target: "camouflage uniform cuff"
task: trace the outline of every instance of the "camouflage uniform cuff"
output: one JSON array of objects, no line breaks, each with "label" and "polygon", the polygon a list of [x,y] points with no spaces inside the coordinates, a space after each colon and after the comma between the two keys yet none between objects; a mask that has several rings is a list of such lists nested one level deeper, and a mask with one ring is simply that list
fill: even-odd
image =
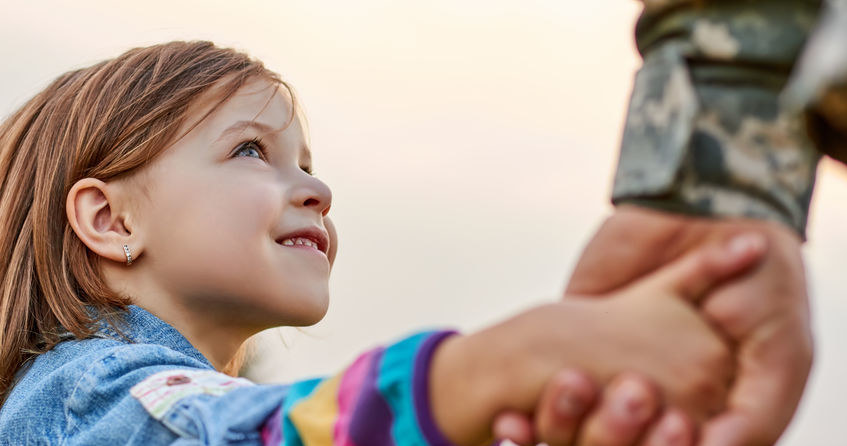
[{"label": "camouflage uniform cuff", "polygon": [[612,198],[614,204],[627,203],[695,215],[767,219],[784,223],[804,236],[819,154],[809,137],[804,114],[783,110],[778,98],[814,21],[814,1],[762,0],[750,2],[708,2],[706,7],[682,7],[678,4],[666,11],[657,8],[645,10],[637,28],[637,41],[645,63],[637,74],[626,122]]}]

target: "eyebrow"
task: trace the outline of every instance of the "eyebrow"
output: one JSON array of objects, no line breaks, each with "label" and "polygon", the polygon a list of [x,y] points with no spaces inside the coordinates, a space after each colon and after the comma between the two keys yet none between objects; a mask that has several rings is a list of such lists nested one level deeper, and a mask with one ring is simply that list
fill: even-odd
[{"label": "eyebrow", "polygon": [[215,142],[219,142],[228,136],[235,133],[240,133],[250,128],[256,129],[258,131],[264,133],[270,133],[274,131],[274,128],[266,124],[256,121],[249,121],[243,120],[235,123],[223,131],[219,137],[217,138]]},{"label": "eyebrow", "polygon": [[[255,129],[262,133],[272,133],[279,130],[274,128],[267,124],[256,121],[241,120],[235,123],[223,131],[219,137],[217,138],[215,142],[219,142],[232,134],[239,133],[251,128]],[[300,148],[300,153],[311,165],[311,152],[309,148],[305,143]]]}]

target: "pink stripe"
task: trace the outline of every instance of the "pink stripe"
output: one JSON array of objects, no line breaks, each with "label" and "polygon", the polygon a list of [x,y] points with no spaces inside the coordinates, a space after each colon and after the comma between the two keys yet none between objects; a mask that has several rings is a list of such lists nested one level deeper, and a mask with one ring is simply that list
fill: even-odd
[{"label": "pink stripe", "polygon": [[356,406],[356,401],[362,388],[364,380],[370,367],[372,361],[377,351],[372,351],[359,356],[354,362],[344,373],[339,384],[338,397],[338,415],[334,429],[334,444],[340,446],[357,446],[350,437],[349,432],[350,423],[352,418],[353,412]]},{"label": "pink stripe", "polygon": [[282,419],[281,420],[282,413],[282,409],[281,407],[274,412],[274,413],[264,424],[261,431],[262,443],[263,446],[279,446],[283,444]]}]

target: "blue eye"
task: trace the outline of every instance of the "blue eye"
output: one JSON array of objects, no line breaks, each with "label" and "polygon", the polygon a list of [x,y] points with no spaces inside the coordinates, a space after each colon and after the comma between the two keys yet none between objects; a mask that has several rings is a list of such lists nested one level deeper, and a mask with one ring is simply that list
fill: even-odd
[{"label": "blue eye", "polygon": [[234,157],[241,153],[246,153],[250,154],[249,157],[256,157],[260,159],[265,159],[264,146],[259,138],[254,138],[253,140],[247,141],[239,145],[235,150],[233,154]]}]

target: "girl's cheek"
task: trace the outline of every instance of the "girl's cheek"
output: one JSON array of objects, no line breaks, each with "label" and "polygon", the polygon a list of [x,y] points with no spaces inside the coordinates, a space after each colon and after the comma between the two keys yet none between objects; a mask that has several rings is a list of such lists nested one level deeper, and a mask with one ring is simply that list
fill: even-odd
[{"label": "girl's cheek", "polygon": [[[240,243],[248,243],[249,239],[264,240],[283,225],[284,187],[257,172],[248,172],[225,169],[211,169],[201,171],[197,170],[180,176],[167,178],[159,184],[167,187],[159,188],[156,213],[161,217],[157,221],[167,222],[161,230],[166,232],[165,238],[188,237],[198,242],[216,244],[222,249],[228,240]],[[176,240],[169,240],[166,244],[187,242]]]},{"label": "girl's cheek", "polygon": [[284,208],[283,195],[279,189],[270,184],[252,184],[232,189],[227,192],[229,198],[220,201],[214,200],[211,204],[221,219],[228,220],[233,230],[244,233],[251,233],[261,235],[270,235],[273,231],[278,230],[285,223],[282,221]]},{"label": "girl's cheek", "polygon": [[255,185],[249,188],[244,188],[240,193],[238,199],[242,206],[243,210],[257,217],[265,217],[259,219],[263,221],[267,218],[272,218],[276,216],[281,212],[283,205],[283,195],[279,187],[271,183],[264,183]]}]

